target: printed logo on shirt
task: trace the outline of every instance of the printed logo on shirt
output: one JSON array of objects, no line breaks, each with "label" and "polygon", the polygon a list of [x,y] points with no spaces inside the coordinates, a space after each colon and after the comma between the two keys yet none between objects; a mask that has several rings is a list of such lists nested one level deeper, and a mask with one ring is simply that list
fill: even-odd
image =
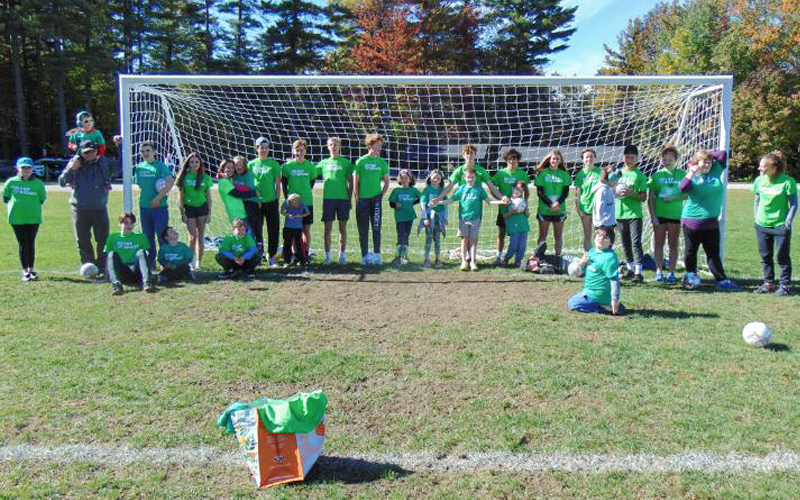
[{"label": "printed logo on shirt", "polygon": [[114,246],[118,249],[123,250],[135,249],[139,248],[139,246],[138,242],[128,241],[120,240],[122,241],[116,241]]},{"label": "printed logo on shirt", "polygon": [[546,174],[545,177],[545,181],[551,183],[562,183],[565,181],[559,177],[555,175],[550,174]]},{"label": "printed logo on shirt", "polygon": [[597,272],[599,270],[591,264],[590,263],[587,267],[587,269],[593,272]]},{"label": "printed logo on shirt", "polygon": [[381,166],[379,164],[375,163],[364,163],[363,166],[364,170],[375,171],[379,171],[381,170]]},{"label": "printed logo on shirt", "polygon": [[781,185],[774,185],[769,187],[765,186],[760,186],[760,190],[762,193],[775,196],[783,193],[783,186]]},{"label": "printed logo on shirt", "polygon": [[36,192],[30,188],[26,186],[15,186],[11,187],[15,194],[23,195],[28,196],[38,196]]},{"label": "printed logo on shirt", "polygon": [[306,176],[306,178],[309,174],[306,170],[300,169],[293,169],[291,170],[290,171],[290,175],[293,176]]}]

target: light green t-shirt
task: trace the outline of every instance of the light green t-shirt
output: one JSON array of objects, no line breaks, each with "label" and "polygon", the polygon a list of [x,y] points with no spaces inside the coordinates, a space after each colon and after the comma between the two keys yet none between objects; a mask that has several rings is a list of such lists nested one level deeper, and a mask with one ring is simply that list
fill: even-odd
[{"label": "light green t-shirt", "polygon": [[184,178],[183,197],[184,206],[199,207],[203,205],[207,202],[207,192],[213,185],[213,181],[209,175],[204,173],[199,188],[196,188],[197,174],[194,172],[188,172]]},{"label": "light green t-shirt", "polygon": [[796,181],[791,177],[785,173],[780,173],[773,182],[768,175],[760,175],[755,181],[753,185],[753,190],[759,198],[759,202],[755,220],[756,224],[763,227],[777,227],[785,224],[789,208],[789,197],[797,195],[797,188]]},{"label": "light green t-shirt", "polygon": [[3,198],[9,198],[7,209],[8,213],[8,221],[10,225],[42,224],[42,204],[46,198],[46,190],[44,185],[41,180],[32,176],[28,180],[24,180],[21,176],[16,176],[7,180],[3,190]]},{"label": "light green t-shirt", "polygon": [[133,232],[126,236],[119,232],[110,234],[107,239],[103,250],[107,253],[113,252],[118,255],[122,263],[128,265],[134,264],[136,259],[136,252],[139,250],[149,250],[149,244],[147,238],[143,233],[137,232]]},{"label": "light green t-shirt", "polygon": [[[476,175],[476,180],[475,185],[480,186],[484,183],[488,184],[491,183],[491,177],[484,167],[476,163],[473,165]],[[453,170],[449,178],[450,182],[457,186],[465,185],[465,182],[463,178],[466,171],[466,164],[463,164]]]},{"label": "light green t-shirt", "polygon": [[428,212],[433,211],[437,213],[437,216],[441,216],[447,209],[446,205],[442,204],[437,205],[432,208],[428,207],[428,203],[433,199],[438,197],[442,193],[443,189],[442,187],[436,187],[427,185],[424,189],[421,195],[421,202],[425,207]]},{"label": "light green t-shirt", "polygon": [[236,189],[235,188],[232,181],[227,178],[220,178],[218,184],[219,191],[221,199],[225,207],[229,222],[232,222],[236,219],[247,220],[247,216],[242,199],[237,198],[229,194]]},{"label": "light green t-shirt", "polygon": [[158,262],[164,267],[177,267],[189,264],[193,258],[192,250],[184,242],[178,242],[173,246],[166,243],[160,245],[157,257]]},{"label": "light green t-shirt", "polygon": [[452,200],[459,202],[459,216],[460,220],[479,220],[482,218],[483,204],[485,200],[490,199],[484,189],[476,184],[470,187],[465,184],[457,187],[455,191],[452,195]]},{"label": "light green t-shirt", "polygon": [[281,176],[281,166],[276,160],[269,158],[265,160],[256,158],[248,162],[248,170],[252,172],[255,180],[255,186],[258,192],[260,202],[265,203],[271,202],[276,200],[277,196],[275,188],[276,179]]},{"label": "light green t-shirt", "polygon": [[354,167],[352,163],[347,159],[341,156],[336,158],[327,158],[316,164],[317,175],[322,177],[323,181],[323,199],[328,200],[350,200],[350,195],[348,192],[348,179],[352,178]]},{"label": "light green t-shirt", "polygon": [[593,300],[603,305],[607,306],[611,304],[611,279],[619,279],[619,262],[617,256],[611,248],[599,252],[595,247],[588,251],[589,261],[586,267],[583,293]]},{"label": "light green t-shirt", "polygon": [[[149,208],[152,201],[158,194],[159,190],[155,188],[160,179],[165,181],[167,177],[172,176],[172,172],[169,167],[158,159],[151,163],[143,162],[137,164],[133,171],[134,183],[140,187],[140,191],[139,204],[141,208]],[[168,202],[168,196],[164,196],[159,203],[159,207],[166,207]]]},{"label": "light green t-shirt", "polygon": [[365,199],[372,198],[381,194],[382,190],[381,182],[385,176],[389,174],[389,168],[388,164],[383,158],[376,156],[364,155],[358,159],[355,165],[355,173],[359,175],[359,180],[357,188],[359,198]]},{"label": "light green t-shirt", "polygon": [[397,187],[390,193],[389,201],[400,204],[400,208],[394,209],[395,222],[400,222],[413,221],[416,217],[416,211],[413,203],[420,198],[422,194],[415,188],[417,187],[410,186],[408,187]]},{"label": "light green t-shirt", "polygon": [[[677,220],[681,218],[683,203],[679,185],[681,180],[685,177],[687,171],[677,168],[670,170],[665,168],[661,168],[652,175],[648,181],[648,187],[653,193],[655,197],[654,201],[655,215],[659,218],[673,219]],[[672,200],[665,199],[673,196],[681,196],[680,198]]]},{"label": "light green t-shirt", "polygon": [[238,258],[242,257],[249,249],[256,246],[255,240],[253,238],[250,234],[245,234],[242,238],[238,238],[233,234],[227,234],[219,246],[219,252],[229,252]]},{"label": "light green t-shirt", "polygon": [[[500,170],[493,176],[493,183],[498,189],[502,195],[510,197],[512,196],[513,189],[517,182],[522,182],[527,185],[530,184],[530,178],[524,170],[517,168],[512,171],[509,166]],[[504,205],[500,205],[498,212],[502,214],[508,212],[508,207]]]},{"label": "light green t-shirt", "polygon": [[[560,169],[554,169],[547,168],[538,173],[535,179],[535,186],[542,188],[546,197],[553,203],[557,201],[562,196],[564,187],[570,187],[571,181],[570,175],[567,171]],[[552,215],[556,216],[566,214],[566,203],[561,203],[558,210],[554,210],[540,199],[538,201],[538,215]]]},{"label": "light green t-shirt", "polygon": [[[630,190],[628,194],[638,194],[647,191],[647,180],[645,175],[636,167],[630,169],[624,168],[609,179],[620,184],[626,184]],[[615,216],[617,220],[639,219],[643,217],[642,201],[629,196],[622,198],[616,198],[615,203]]]},{"label": "light green t-shirt", "polygon": [[303,202],[309,207],[313,207],[313,194],[311,186],[311,180],[317,178],[317,172],[314,164],[307,160],[300,163],[295,160],[291,160],[283,165],[282,170],[282,176],[288,179],[288,194],[298,194]]},{"label": "light green t-shirt", "polygon": [[701,175],[696,175],[691,179],[692,187],[687,193],[687,202],[684,204],[681,217],[688,219],[709,219],[718,218],[720,214],[725,189],[721,179],[724,170],[720,162],[714,161],[709,172]]},{"label": "light green t-shirt", "polygon": [[578,171],[574,180],[574,185],[581,190],[578,199],[578,206],[581,212],[585,214],[591,215],[593,211],[594,195],[592,191],[593,187],[600,182],[601,169],[596,165],[589,168],[585,167]]}]

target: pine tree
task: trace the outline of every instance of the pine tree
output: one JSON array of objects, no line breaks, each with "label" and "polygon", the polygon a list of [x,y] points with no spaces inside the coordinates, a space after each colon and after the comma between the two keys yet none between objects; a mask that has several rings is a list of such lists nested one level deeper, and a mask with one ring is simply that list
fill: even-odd
[{"label": "pine tree", "polygon": [[248,36],[249,33],[260,28],[262,24],[255,16],[257,8],[255,0],[226,0],[218,6],[219,13],[228,14],[228,19],[225,24],[225,28],[222,34],[222,39],[226,54],[223,64],[223,69],[228,72],[237,73],[251,73],[257,54]]}]

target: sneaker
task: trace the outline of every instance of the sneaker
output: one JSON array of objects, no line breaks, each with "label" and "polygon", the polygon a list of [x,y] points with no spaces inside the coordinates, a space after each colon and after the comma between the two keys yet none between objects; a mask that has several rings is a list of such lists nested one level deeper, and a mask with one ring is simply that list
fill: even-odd
[{"label": "sneaker", "polygon": [[503,266],[507,265],[507,260],[505,263],[502,259],[501,255],[499,253],[496,257],[495,264],[497,266]]},{"label": "sneaker", "polygon": [[156,287],[153,285],[152,281],[148,281],[144,283],[143,284],[143,290],[148,293],[153,293],[156,291]]},{"label": "sneaker", "polygon": [[634,271],[625,267],[625,269],[620,271],[621,277],[625,279],[631,280],[633,279],[635,275]]},{"label": "sneaker", "polygon": [[441,261],[438,259],[436,259],[434,265],[435,268],[440,269],[442,266]]},{"label": "sneaker", "polygon": [[467,261],[462,261],[460,268],[461,271],[468,271],[469,269],[469,263],[468,265]]},{"label": "sneaker", "polygon": [[518,266],[521,271],[527,271],[528,269],[528,261],[526,260],[522,260]]},{"label": "sneaker", "polygon": [[401,265],[405,265],[409,264],[409,259],[404,256],[402,257],[400,257],[400,263]]},{"label": "sneaker", "polygon": [[678,281],[674,273],[670,273],[667,277],[666,279],[666,283],[670,284],[674,284]]},{"label": "sneaker", "polygon": [[269,258],[269,262],[270,266],[275,267],[279,266],[278,265],[278,262],[275,256]]},{"label": "sneaker", "polygon": [[232,269],[227,269],[222,273],[218,275],[219,280],[220,279],[226,279],[224,280],[231,279],[234,275],[234,270]]},{"label": "sneaker", "polygon": [[478,271],[478,265],[474,261],[470,263],[470,270],[474,272],[474,271]]},{"label": "sneaker", "polygon": [[326,253],[324,260],[324,264],[326,265],[330,265],[332,263],[332,259],[331,258],[330,253]]},{"label": "sneaker", "polygon": [[162,285],[166,283],[167,281],[166,277],[160,274],[159,274],[156,279],[157,283],[160,285]]},{"label": "sneaker", "polygon": [[30,274],[31,281],[35,281],[38,280],[38,276],[36,272],[34,271],[30,271],[29,276]]},{"label": "sneaker", "polygon": [[196,277],[195,270],[190,270],[189,273],[189,280],[193,282],[196,281]]},{"label": "sneaker", "polygon": [[774,295],[779,296],[785,297],[790,295],[789,287],[785,285],[780,285],[778,289],[774,292]]},{"label": "sneaker", "polygon": [[196,272],[201,272],[202,270],[201,264],[198,262],[196,262],[190,267],[191,271]]},{"label": "sneaker", "polygon": [[774,284],[771,282],[765,282],[757,288],[754,293],[761,294],[766,294],[776,292]]},{"label": "sneaker", "polygon": [[654,281],[658,283],[663,283],[666,281],[664,276],[663,273],[660,272],[656,274]]},{"label": "sneaker", "polygon": [[737,292],[742,291],[742,287],[736,284],[729,279],[725,279],[717,283],[716,287],[716,291],[721,292]]},{"label": "sneaker", "polygon": [[27,282],[32,281],[31,273],[23,271],[21,277],[21,279],[23,282]]},{"label": "sneaker", "polygon": [[364,266],[366,266],[370,264],[368,257],[369,256],[363,256],[361,261],[361,265]]},{"label": "sneaker", "polygon": [[425,258],[423,263],[423,267],[426,268],[430,268],[431,266],[430,260],[427,258]]},{"label": "sneaker", "polygon": [[114,281],[111,285],[112,289],[110,294],[117,296],[122,294],[123,293],[123,289],[122,284],[118,281]]},{"label": "sneaker", "polygon": [[500,265],[501,267],[505,267],[504,268],[509,266],[509,261],[507,260],[503,260]]},{"label": "sneaker", "polygon": [[375,254],[374,263],[376,265],[383,265],[383,262],[380,254]]},{"label": "sneaker", "polygon": [[347,262],[345,252],[340,252],[339,255],[338,261],[340,265],[345,265]]},{"label": "sneaker", "polygon": [[631,280],[631,283],[636,284],[644,284],[644,279],[642,275],[643,274],[634,274],[634,275]]},{"label": "sneaker", "polygon": [[246,279],[255,279],[256,275],[254,271],[251,270],[246,273]]}]

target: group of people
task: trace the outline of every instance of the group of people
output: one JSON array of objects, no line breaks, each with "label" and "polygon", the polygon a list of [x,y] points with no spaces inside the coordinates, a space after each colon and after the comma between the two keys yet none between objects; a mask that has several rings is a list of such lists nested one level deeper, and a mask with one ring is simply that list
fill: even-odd
[{"label": "group of people", "polygon": [[[678,167],[679,150],[669,145],[661,153],[661,168],[648,179],[638,167],[637,146],[625,146],[621,165],[598,166],[594,149],[581,152],[582,167],[572,180],[559,149],[554,149],[537,165],[533,180],[520,166],[521,154],[513,148],[503,152],[504,167],[492,176],[477,161],[477,148],[468,144],[461,150],[464,162],[447,176],[437,168],[430,171],[420,192],[412,171],[401,169],[387,201],[394,213],[397,235],[395,263],[408,263],[409,238],[419,215],[418,231],[425,230],[424,267],[441,267],[441,241],[447,230],[448,204],[458,203],[461,271],[478,270],[476,247],[485,203],[498,204],[497,264],[527,269],[526,246],[528,241],[531,186],[536,190],[537,245],[542,246],[553,228],[555,262],[560,262],[570,186],[576,186],[575,206],[583,231],[585,288],[569,300],[569,308],[579,311],[624,310],[619,301],[619,279],[624,278],[635,284],[644,282],[642,238],[645,205],[652,222],[657,282],[674,283],[681,231],[684,238],[685,287],[697,287],[697,252],[702,245],[718,291],[737,291],[742,289],[726,276],[721,260],[719,218],[725,194],[722,177],[726,162],[723,154],[698,150],[685,169]],[[262,262],[277,266],[281,219],[283,215],[283,265],[308,264],[311,227],[314,222],[313,186],[321,178],[323,196],[321,221],[324,225],[324,263],[331,264],[334,221],[339,229],[338,263],[346,263],[346,228],[354,200],[362,264],[381,264],[381,233],[383,201],[390,189],[389,164],[380,155],[385,140],[378,134],[368,134],[365,139],[366,153],[353,164],[341,155],[341,140],[331,136],[326,142],[329,156],[315,165],[306,158],[308,143],[300,138],[292,144],[292,158],[282,165],[270,157],[270,141],[262,136],[254,139],[255,157],[249,161],[242,155],[220,161],[217,168],[218,191],[232,231],[221,242],[215,259],[223,269],[222,278],[251,273]],[[185,157],[176,174],[158,158],[154,142],[140,143],[141,161],[133,167],[132,180],[139,188],[139,221],[142,233],[134,231],[138,216],[129,212],[119,216],[120,231],[110,235],[107,204],[111,181],[101,133],[95,129],[91,114],[80,112],[68,141],[76,153],[59,176],[59,185],[72,187],[70,206],[81,264],[94,263],[100,276],[108,275],[114,294],[122,293],[122,282],[141,282],[145,291],[155,290],[151,277],[157,261],[161,268],[158,280],[191,279],[202,267],[205,231],[211,212],[213,177],[197,153]],[[755,226],[765,282],[756,291],[788,296],[791,277],[790,244],[792,222],[797,210],[797,183],[786,174],[786,161],[778,151],[762,157],[755,190]],[[17,160],[19,175],[8,180],[2,192],[19,246],[23,281],[34,280],[35,241],[47,192],[41,181],[32,176],[33,162],[29,157]],[[169,226],[168,197],[176,187],[181,215],[190,237],[188,245],[179,241],[178,231]],[[625,259],[621,266],[612,248],[619,228]],[[780,275],[776,286],[773,259],[776,248]],[[669,259],[664,258],[664,245],[668,245]],[[506,235],[510,242],[504,254]]]}]

